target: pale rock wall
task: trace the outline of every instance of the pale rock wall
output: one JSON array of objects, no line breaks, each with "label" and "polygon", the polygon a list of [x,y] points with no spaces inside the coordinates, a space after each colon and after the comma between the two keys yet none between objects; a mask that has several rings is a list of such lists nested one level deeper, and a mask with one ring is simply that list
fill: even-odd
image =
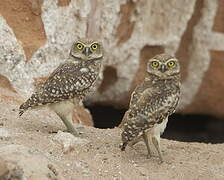
[{"label": "pale rock wall", "polygon": [[[8,0],[4,0],[0,2],[0,34],[0,74],[9,79],[15,90],[23,96],[27,96],[33,91],[34,85],[37,80],[47,76],[68,56],[69,50],[73,41],[81,37],[91,37],[100,39],[103,42],[105,50],[104,67],[94,96],[90,96],[88,100],[93,103],[98,103],[109,104],[120,107],[127,107],[131,93],[135,86],[141,82],[144,77],[145,66],[148,59],[159,53],[166,52],[176,56],[180,59],[182,67],[182,96],[179,108],[179,111],[187,113],[207,113],[220,116],[224,115],[221,109],[224,103],[220,90],[224,85],[214,84],[211,79],[207,79],[208,74],[213,58],[218,59],[218,67],[224,67],[224,63],[221,61],[224,49],[224,28],[222,21],[224,12],[220,8],[223,4],[221,0],[173,0],[169,1],[163,0],[121,0],[117,1],[111,0],[62,0],[58,1],[54,0],[38,0],[30,2],[21,1],[17,2],[16,6],[28,7],[26,10],[29,17],[17,25],[13,22],[11,17],[15,13],[18,19],[22,16],[21,11],[15,11],[8,13],[1,6],[6,5]],[[22,37],[23,31],[22,27],[32,24],[36,25],[37,17],[43,23],[39,25],[39,30],[26,29],[29,40],[34,38],[28,34],[36,33],[35,37],[40,37],[36,44],[34,39],[30,52],[28,49],[29,41]],[[214,94],[214,100],[205,104],[205,97],[210,94]],[[216,81],[222,81],[222,77],[224,72],[220,71],[216,77]],[[212,71],[214,75],[217,68],[213,68]],[[22,26],[19,32],[16,26]]]}]

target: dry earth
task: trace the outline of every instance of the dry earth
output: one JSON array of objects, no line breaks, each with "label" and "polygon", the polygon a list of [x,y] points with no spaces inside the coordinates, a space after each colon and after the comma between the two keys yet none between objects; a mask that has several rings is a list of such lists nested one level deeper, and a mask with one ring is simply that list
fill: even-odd
[{"label": "dry earth", "polygon": [[82,134],[82,139],[76,139],[70,136],[70,134],[64,133],[58,130],[64,130],[64,127],[59,118],[53,113],[46,109],[26,112],[22,117],[18,117],[18,106],[20,102],[19,98],[11,93],[16,98],[8,98],[11,96],[0,97],[0,179],[18,179],[37,180],[54,179],[58,180],[63,179],[69,180],[72,179],[76,180],[85,179],[116,179],[127,180],[131,179],[154,180],[164,180],[169,179],[186,180],[199,179],[204,180],[209,179],[224,179],[224,144],[186,143],[162,139],[162,145],[165,162],[159,165],[157,156],[150,159],[146,159],[146,148],[142,142],[135,145],[134,149],[128,147],[125,152],[121,152],[118,147],[120,142],[120,128],[108,129],[98,129],[91,127],[76,126]]}]

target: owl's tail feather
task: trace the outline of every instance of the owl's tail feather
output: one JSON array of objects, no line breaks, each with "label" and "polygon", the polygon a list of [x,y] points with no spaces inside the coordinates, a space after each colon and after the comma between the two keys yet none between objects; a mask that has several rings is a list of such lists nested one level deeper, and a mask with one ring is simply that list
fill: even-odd
[{"label": "owl's tail feather", "polygon": [[22,115],[25,111],[26,110],[21,110],[20,108],[19,116],[23,116]]},{"label": "owl's tail feather", "polygon": [[124,151],[128,143],[127,142],[125,143],[120,144],[120,146],[119,146],[122,152],[123,151]]},{"label": "owl's tail feather", "polygon": [[39,99],[39,96],[37,94],[33,94],[28,100],[21,105],[20,104],[19,111],[20,109],[19,116],[23,116],[22,115],[26,110],[31,109],[31,108],[39,105],[38,103]]},{"label": "owl's tail feather", "polygon": [[138,141],[137,137],[138,138],[142,136],[144,131],[147,129],[151,128],[156,123],[153,121],[149,122],[148,120],[149,118],[143,114],[139,113],[136,118],[128,119],[127,121],[124,125],[122,134],[121,135],[123,144],[121,145],[120,146],[121,150],[124,151],[128,143],[132,141],[134,144],[135,142],[134,140]]}]

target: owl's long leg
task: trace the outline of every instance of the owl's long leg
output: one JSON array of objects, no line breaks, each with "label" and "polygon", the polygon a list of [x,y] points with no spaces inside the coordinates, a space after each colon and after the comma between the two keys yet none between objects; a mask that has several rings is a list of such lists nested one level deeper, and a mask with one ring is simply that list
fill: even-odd
[{"label": "owl's long leg", "polygon": [[151,153],[150,147],[149,144],[148,137],[146,132],[143,133],[143,138],[147,148],[148,153],[147,158],[150,158],[152,154]]},{"label": "owl's long leg", "polygon": [[66,127],[68,132],[69,132],[75,136],[77,136],[75,137],[79,136],[77,130],[76,130],[71,122],[72,120],[72,114],[73,116],[72,112],[70,113],[66,116],[65,117],[61,117],[59,114],[59,116],[62,120]]},{"label": "owl's long leg", "polygon": [[139,137],[130,142],[129,145],[131,148],[134,148],[135,143],[136,144],[142,140],[142,136]]},{"label": "owl's long leg", "polygon": [[65,101],[67,102],[63,102],[52,104],[51,103],[50,107],[61,119],[67,128],[67,131],[74,135],[75,136],[79,136],[77,131],[74,127],[72,123],[73,109],[74,111],[75,105],[70,101]]},{"label": "owl's long leg", "polygon": [[161,164],[163,161],[163,159],[160,147],[160,135],[154,135],[152,138],[152,142],[154,145],[158,153]]}]

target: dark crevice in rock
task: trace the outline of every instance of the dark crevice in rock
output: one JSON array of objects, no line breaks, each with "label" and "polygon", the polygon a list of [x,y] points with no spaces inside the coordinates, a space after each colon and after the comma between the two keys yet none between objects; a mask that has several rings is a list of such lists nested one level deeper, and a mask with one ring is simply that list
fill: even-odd
[{"label": "dark crevice in rock", "polygon": [[5,76],[1,74],[0,75],[0,87],[8,89],[11,91],[16,92],[11,83],[9,79]]},{"label": "dark crevice in rock", "polygon": [[224,18],[224,7],[223,9],[224,5],[224,1],[223,0],[219,0],[218,3],[218,7],[214,21],[213,27],[212,30],[218,32],[224,33],[224,22],[223,24]]},{"label": "dark crevice in rock", "polygon": [[97,128],[112,128],[117,127],[120,123],[123,116],[125,112],[125,109],[117,109],[112,106],[107,106],[103,105],[95,104],[96,105],[86,106],[90,111],[94,122],[94,126]]},{"label": "dark crevice in rock", "polygon": [[89,1],[91,2],[91,9],[88,15],[87,22],[86,37],[91,38],[97,39],[99,38],[100,26],[97,22],[96,24],[98,18],[100,18],[101,10],[101,2],[100,4],[99,0],[93,0]]},{"label": "dark crevice in rock", "polygon": [[101,94],[102,93],[107,90],[108,90],[108,88],[114,85],[117,81],[118,80],[117,71],[114,67],[110,66],[106,66],[103,72],[103,80],[98,90]]},{"label": "dark crevice in rock", "polygon": [[171,116],[170,116],[167,128],[164,133],[163,137],[169,139],[180,141],[189,142],[195,142],[214,143],[223,143],[224,141],[224,121],[221,120],[211,116],[205,115],[196,114],[192,115],[185,115],[175,114]]},{"label": "dark crevice in rock", "polygon": [[181,60],[180,63],[181,63],[181,67],[183,67],[181,73],[182,71],[182,80],[184,80],[186,78],[187,74],[187,67],[189,63],[190,59],[189,59],[190,57],[191,49],[190,49],[193,42],[193,34],[194,28],[198,23],[202,16],[203,0],[197,0],[195,6],[194,11],[191,18],[188,22],[187,27],[183,35],[178,49],[176,53],[176,57]]},{"label": "dark crevice in rock", "polygon": [[36,51],[40,47],[46,42],[46,37],[43,23],[41,17],[41,10],[42,0],[32,0],[34,1],[23,0],[15,1],[1,0],[0,7],[0,14],[6,19],[7,23],[12,29],[15,34],[16,38],[20,41],[24,49],[27,60],[30,60],[32,56]]},{"label": "dark crevice in rock", "polygon": [[[169,117],[169,121],[166,129],[162,137],[168,139],[186,142],[194,142],[215,143],[224,143],[224,121],[211,116],[203,115],[186,115],[174,114]],[[87,107],[90,111],[92,115],[94,123],[96,128],[112,128],[117,127],[120,123],[126,110],[127,109],[117,109],[111,106],[107,106],[95,104]]]},{"label": "dark crevice in rock", "polygon": [[69,5],[71,1],[72,0],[58,0],[58,6],[61,7],[69,6]]},{"label": "dark crevice in rock", "polygon": [[137,74],[134,79],[132,85],[133,83],[133,88],[132,86],[131,91],[136,87],[137,83],[141,82],[144,79],[146,71],[146,67],[148,60],[158,54],[164,53],[164,47],[162,46],[151,46],[147,45],[143,47],[140,52],[140,57],[139,68],[136,74]]},{"label": "dark crevice in rock", "polygon": [[131,22],[131,17],[134,11],[136,5],[135,4],[132,0],[128,1],[127,2],[127,3],[122,5],[120,11],[121,17],[120,24],[119,24],[117,29],[116,36],[118,39],[118,44],[120,44],[126,42],[131,36],[132,35],[135,23],[133,22]]}]

